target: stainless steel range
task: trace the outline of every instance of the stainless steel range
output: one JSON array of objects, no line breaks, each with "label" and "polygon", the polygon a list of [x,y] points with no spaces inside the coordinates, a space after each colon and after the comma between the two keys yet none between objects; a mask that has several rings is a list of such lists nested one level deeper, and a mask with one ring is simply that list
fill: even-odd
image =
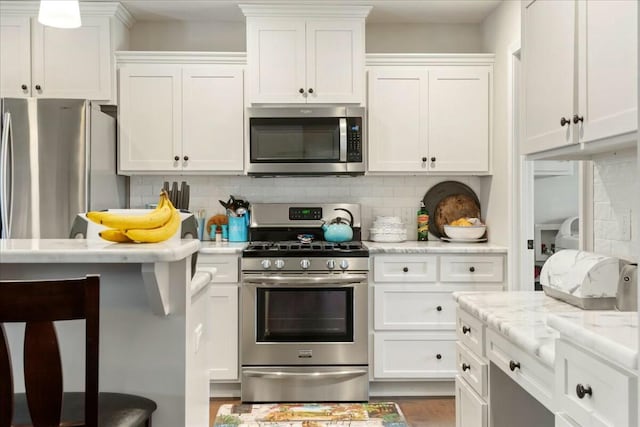
[{"label": "stainless steel range", "polygon": [[[242,371],[242,400],[250,402],[357,401],[368,401],[368,251],[360,241],[360,205],[348,204],[254,204],[250,232],[251,242],[243,252],[242,259],[241,311]],[[322,221],[344,215],[345,209],[353,215],[353,240],[345,243],[332,243],[323,241]],[[301,235],[306,235],[301,241],[296,238]]]}]

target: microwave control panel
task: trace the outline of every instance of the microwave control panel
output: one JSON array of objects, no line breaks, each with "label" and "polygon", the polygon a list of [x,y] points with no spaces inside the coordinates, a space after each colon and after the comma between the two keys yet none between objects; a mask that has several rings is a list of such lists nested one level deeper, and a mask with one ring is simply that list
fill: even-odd
[{"label": "microwave control panel", "polygon": [[359,117],[349,117],[347,120],[347,162],[363,162],[362,143],[362,119]]}]

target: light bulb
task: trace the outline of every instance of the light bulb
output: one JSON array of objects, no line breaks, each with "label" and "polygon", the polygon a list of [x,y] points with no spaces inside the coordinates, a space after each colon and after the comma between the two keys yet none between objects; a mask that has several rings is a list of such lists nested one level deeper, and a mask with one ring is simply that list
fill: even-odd
[{"label": "light bulb", "polygon": [[41,0],[38,18],[38,22],[44,25],[59,28],[77,28],[81,26],[81,20],[78,0]]}]

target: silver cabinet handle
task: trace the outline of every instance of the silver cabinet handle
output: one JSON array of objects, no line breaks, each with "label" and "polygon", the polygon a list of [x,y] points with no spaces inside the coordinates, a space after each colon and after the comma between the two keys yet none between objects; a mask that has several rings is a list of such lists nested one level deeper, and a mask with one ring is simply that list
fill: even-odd
[{"label": "silver cabinet handle", "polygon": [[339,118],[339,151],[340,149],[339,158],[339,162],[347,162],[347,122],[346,118]]},{"label": "silver cabinet handle", "polygon": [[290,377],[316,379],[320,377],[323,378],[335,378],[365,375],[369,372],[365,370],[351,370],[332,372],[283,372],[279,371],[275,372],[271,371],[247,370],[243,372],[243,376],[272,379],[285,378]]}]

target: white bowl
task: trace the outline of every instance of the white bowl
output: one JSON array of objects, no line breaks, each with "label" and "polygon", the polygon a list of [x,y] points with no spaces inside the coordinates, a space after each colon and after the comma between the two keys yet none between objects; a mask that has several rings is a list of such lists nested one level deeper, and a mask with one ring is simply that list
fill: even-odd
[{"label": "white bowl", "polygon": [[407,240],[407,234],[406,229],[398,230],[393,230],[393,231],[381,229],[370,229],[370,240],[377,242],[403,242]]},{"label": "white bowl", "polygon": [[464,226],[460,226],[444,225],[444,231],[447,236],[452,239],[479,239],[485,234],[486,230],[486,225]]}]

